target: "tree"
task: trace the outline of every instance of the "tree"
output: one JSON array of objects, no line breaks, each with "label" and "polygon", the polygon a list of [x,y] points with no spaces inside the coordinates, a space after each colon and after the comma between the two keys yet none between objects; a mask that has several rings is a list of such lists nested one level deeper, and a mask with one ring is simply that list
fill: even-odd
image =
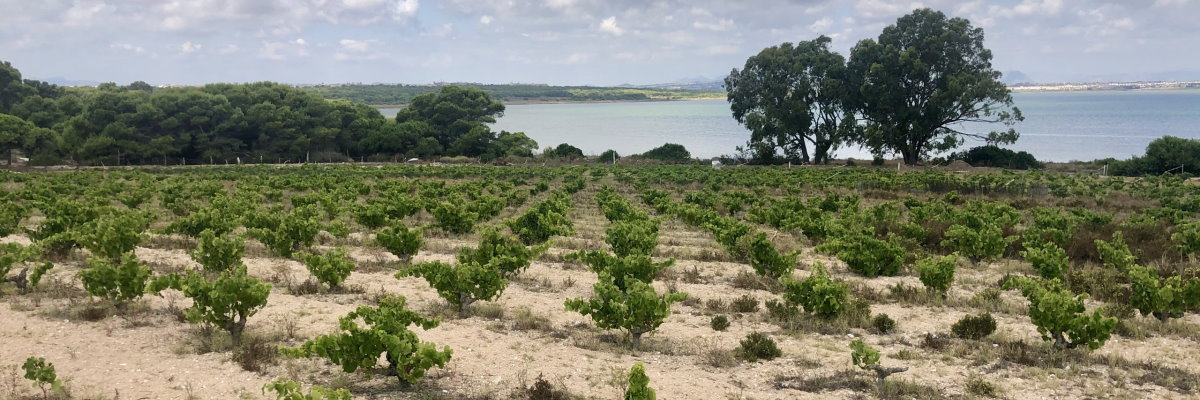
[{"label": "tree", "polygon": [[568,311],[575,311],[585,315],[590,315],[597,326],[603,329],[625,329],[631,336],[632,346],[637,349],[643,334],[653,331],[669,316],[671,304],[688,298],[685,293],[672,293],[660,295],[647,283],[637,279],[625,281],[627,288],[621,289],[615,284],[612,276],[607,272],[599,272],[597,283],[593,285],[594,297],[590,299],[575,298],[566,300],[565,306]]},{"label": "tree", "polygon": [[1032,322],[1045,341],[1052,341],[1054,349],[1066,349],[1084,346],[1092,350],[1098,349],[1108,340],[1117,323],[1117,319],[1103,316],[1101,310],[1097,309],[1090,314],[1086,313],[1084,301],[1089,295],[1072,293],[1057,279],[1047,280],[1025,277],[1014,277],[1003,284],[1004,289],[1020,289],[1022,293],[1029,301],[1028,313]]},{"label": "tree", "polygon": [[[859,42],[852,50],[848,67],[858,89],[856,107],[867,122],[862,142],[878,156],[890,153],[901,153],[906,164],[912,165],[930,153],[955,148],[966,138],[984,139],[990,144],[1003,144],[1015,142],[1019,135],[1011,126],[1023,118],[1018,108],[1014,107],[1010,91],[1000,80],[1001,74],[993,69],[991,63],[992,53],[984,45],[984,31],[962,18],[947,18],[943,13],[929,9],[919,9],[898,19],[896,23],[885,28],[877,40],[867,39]],[[1008,131],[983,134],[961,131],[961,123],[1004,123]]]},{"label": "tree", "polygon": [[851,105],[849,93],[853,89],[848,78],[844,57],[829,49],[831,38],[821,35],[814,40],[769,47],[747,60],[743,70],[734,69],[725,80],[728,100],[735,119],[752,131],[749,147],[781,151],[787,159],[805,163],[825,164],[833,151],[851,136],[857,125]]},{"label": "tree", "polygon": [[396,123],[401,124],[411,121],[423,121],[429,124],[441,147],[449,149],[464,135],[479,127],[487,128],[486,124],[493,123],[502,115],[505,109],[504,105],[491,97],[488,93],[478,88],[449,85],[443,87],[436,93],[427,93],[414,97],[409,106],[396,114]]},{"label": "tree", "polygon": [[650,150],[637,156],[637,157],[662,161],[667,162],[685,162],[691,160],[691,153],[683,146],[678,144],[666,143],[666,144]]},{"label": "tree", "polygon": [[552,148],[548,147],[543,152],[543,156],[547,157],[562,158],[567,158],[571,159],[578,158],[583,158],[583,151],[579,148],[566,143],[562,143],[557,146]]}]

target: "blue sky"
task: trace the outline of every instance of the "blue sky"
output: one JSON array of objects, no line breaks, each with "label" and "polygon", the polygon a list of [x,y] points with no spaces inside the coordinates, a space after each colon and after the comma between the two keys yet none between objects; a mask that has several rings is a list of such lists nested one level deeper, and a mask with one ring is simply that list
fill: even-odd
[{"label": "blue sky", "polygon": [[1200,0],[1058,0],[958,1],[690,0],[0,0],[0,60],[10,61],[28,77],[163,84],[188,84],[268,80],[292,83],[328,83],[351,82],[421,83],[449,81],[611,85],[659,83],[694,77],[718,78],[766,46],[830,35],[836,49],[846,54],[856,41],[877,35],[882,28],[916,7],[929,7],[969,19],[985,30],[997,70],[1020,70],[1036,81],[1200,79]]}]

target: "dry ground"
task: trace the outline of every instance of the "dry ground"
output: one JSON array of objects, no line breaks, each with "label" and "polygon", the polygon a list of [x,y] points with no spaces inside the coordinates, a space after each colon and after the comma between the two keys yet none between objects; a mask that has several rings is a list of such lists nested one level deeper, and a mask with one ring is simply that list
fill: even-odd
[{"label": "dry ground", "polygon": [[[660,292],[672,289],[688,293],[691,300],[673,307],[674,314],[634,352],[620,333],[597,330],[589,318],[563,310],[564,299],[589,296],[596,276],[582,266],[561,262],[561,254],[581,248],[603,248],[604,221],[588,190],[574,195],[576,236],[556,239],[556,246],[513,282],[496,302],[478,304],[470,316],[456,316],[421,278],[393,278],[396,259],[360,236],[339,240],[326,237],[324,245],[349,245],[361,267],[346,282],[353,289],[340,293],[291,294],[286,286],[298,287],[309,275],[299,262],[269,257],[259,244],[251,242],[245,260],[252,274],[276,283],[266,307],[249,321],[250,334],[286,345],[336,330],[337,317],[386,293],[407,296],[410,308],[443,318],[440,327],[418,333],[423,340],[453,348],[453,358],[445,369],[435,369],[415,388],[399,389],[394,378],[348,374],[321,360],[274,359],[257,372],[247,372],[225,351],[202,352],[207,347],[221,348],[223,338],[177,319],[177,310],[190,302],[176,293],[148,297],[119,316],[107,316],[86,298],[75,275],[85,256],[78,254],[58,264],[40,294],[3,294],[0,306],[0,368],[0,398],[37,398],[41,395],[19,376],[16,367],[28,356],[46,357],[69,382],[74,398],[137,399],[263,399],[262,386],[277,377],[289,377],[305,383],[348,388],[359,398],[503,398],[540,376],[573,394],[594,398],[620,398],[629,366],[642,361],[660,399],[741,399],[872,398],[873,376],[852,368],[847,343],[859,336],[883,353],[882,365],[910,368],[888,379],[903,383],[902,396],[979,398],[981,381],[993,384],[996,397],[1016,399],[1065,398],[1189,398],[1197,394],[1199,319],[1193,314],[1162,327],[1139,316],[1128,322],[1150,333],[1144,339],[1115,336],[1100,351],[1055,353],[1046,347],[1024,313],[1025,300],[1014,293],[1003,293],[998,301],[981,301],[975,294],[995,286],[1004,273],[1027,271],[1029,267],[1016,261],[961,266],[949,300],[891,291],[895,284],[921,287],[915,276],[866,279],[846,272],[843,264],[807,250],[796,276],[802,277],[818,259],[871,300],[873,313],[886,313],[898,322],[897,332],[882,335],[863,328],[807,326],[791,331],[769,320],[761,302],[780,297],[771,291],[739,288],[738,274],[752,271],[746,264],[732,263],[708,233],[670,219],[663,223],[658,254],[677,257],[677,263],[655,285]],[[138,250],[136,255],[160,272],[189,266],[188,240],[157,237]],[[981,341],[927,339],[927,333],[945,333],[959,317],[980,312],[991,308],[1000,325],[995,335]],[[730,352],[748,332],[766,332],[778,342],[784,356],[771,361],[748,363],[736,361]],[[474,243],[474,237],[430,238],[417,260],[451,260],[455,248]],[[727,302],[749,295],[760,303],[756,312],[735,313],[711,309],[716,300]],[[713,331],[708,322],[715,314],[728,314],[733,324],[724,332]],[[796,243],[784,234],[776,234],[779,242]],[[3,241],[27,241],[14,235]]]}]

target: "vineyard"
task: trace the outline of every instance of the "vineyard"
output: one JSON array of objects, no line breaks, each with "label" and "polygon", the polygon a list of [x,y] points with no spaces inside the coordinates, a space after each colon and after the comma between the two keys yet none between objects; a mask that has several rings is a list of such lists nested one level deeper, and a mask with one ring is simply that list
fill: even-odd
[{"label": "vineyard", "polygon": [[347,399],[351,398],[490,399],[1097,398],[1192,398],[1200,394],[1200,244],[1200,184],[1181,177],[1112,178],[1033,172],[954,173],[934,170],[905,172],[868,168],[709,168],[690,166],[510,166],[337,166],[148,168],[0,174],[0,399]]}]

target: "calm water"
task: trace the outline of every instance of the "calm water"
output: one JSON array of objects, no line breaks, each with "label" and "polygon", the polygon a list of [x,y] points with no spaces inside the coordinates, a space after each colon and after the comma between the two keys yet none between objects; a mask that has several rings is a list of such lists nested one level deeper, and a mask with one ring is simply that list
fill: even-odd
[{"label": "calm water", "polygon": [[[1200,90],[1175,91],[1081,92],[1014,93],[1015,102],[1027,119],[1016,127],[1021,134],[1020,140],[1009,148],[1031,152],[1038,159],[1055,161],[1086,160],[1108,157],[1122,158],[1143,153],[1146,145],[1155,138],[1168,135],[1200,139]],[[596,154],[612,148],[623,155],[639,153],[667,142],[683,144],[696,157],[709,157],[730,153],[749,138],[749,132],[733,120],[726,101],[704,101],[510,105],[501,119],[492,127],[496,130],[523,131],[545,148],[565,142],[579,147],[589,154]],[[838,157],[870,158],[866,151],[855,148],[845,148],[835,152]],[[986,131],[997,127],[963,127],[972,131]],[[385,115],[393,117],[397,109],[383,109]]]}]

